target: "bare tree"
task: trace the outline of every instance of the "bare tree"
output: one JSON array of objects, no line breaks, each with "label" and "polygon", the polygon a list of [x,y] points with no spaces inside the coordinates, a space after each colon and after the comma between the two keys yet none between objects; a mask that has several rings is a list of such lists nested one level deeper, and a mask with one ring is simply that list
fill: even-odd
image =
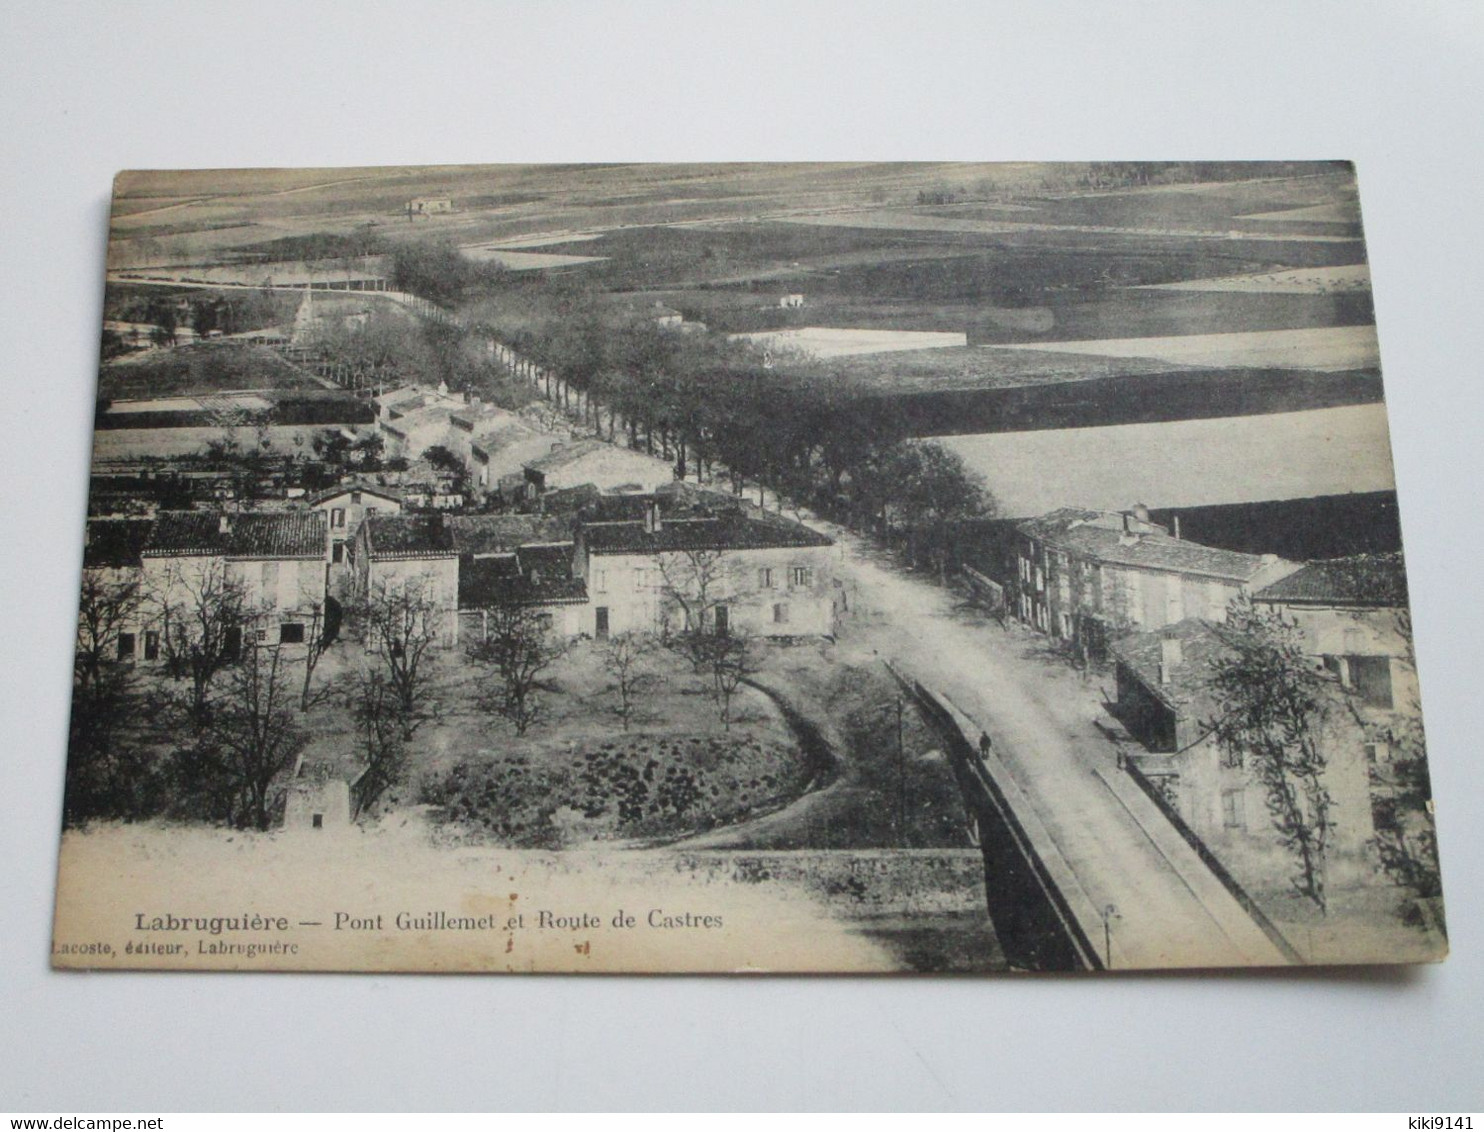
[{"label": "bare tree", "polygon": [[328,685],[317,692],[312,691],[312,679],[319,662],[333,641],[331,618],[329,612],[328,602],[310,602],[310,618],[305,630],[304,672],[300,698],[300,711],[307,712],[311,706],[323,701],[333,691]]},{"label": "bare tree", "polygon": [[509,721],[520,736],[545,716],[545,705],[538,691],[540,677],[567,649],[566,643],[552,633],[549,614],[528,606],[500,605],[490,609],[485,638],[471,645],[467,651],[471,659],[490,670],[491,676],[483,697],[484,706]]},{"label": "bare tree", "polygon": [[732,630],[725,634],[704,635],[696,639],[698,650],[703,659],[703,670],[710,681],[712,697],[717,705],[720,719],[726,730],[730,730],[732,701],[743,683],[757,671],[757,656],[751,637],[743,632]]},{"label": "bare tree", "polygon": [[292,706],[294,697],[292,679],[280,645],[251,644],[232,669],[214,703],[209,726],[198,744],[184,755],[187,786],[205,797],[218,816],[234,826],[268,830],[277,809],[278,796],[274,791],[275,780],[291,768],[308,741],[308,735],[298,724]]},{"label": "bare tree", "polygon": [[225,561],[218,558],[187,566],[171,563],[146,597],[147,610],[159,620],[161,645],[171,676],[178,680],[189,676],[192,683],[190,706],[192,718],[199,724],[204,721],[208,707],[208,694],[213,678],[235,658],[248,617],[243,585],[229,574]]},{"label": "bare tree", "polygon": [[433,580],[427,576],[376,583],[357,609],[367,649],[375,655],[395,697],[403,741],[410,740],[416,729],[432,715],[430,678],[432,673],[435,646],[441,635],[440,624],[445,614],[436,601]]},{"label": "bare tree", "polygon": [[121,631],[137,616],[140,605],[140,587],[137,582],[108,580],[95,571],[85,570],[83,575],[75,663],[75,675],[80,686],[86,688],[99,679],[103,665],[117,657]]},{"label": "bare tree", "polygon": [[[1393,881],[1420,901],[1434,900],[1442,894],[1434,823],[1431,811],[1431,785],[1426,760],[1426,743],[1420,704],[1413,693],[1396,705],[1397,712],[1385,736],[1391,743],[1391,756],[1373,803],[1374,836],[1372,844],[1383,870]],[[1410,610],[1397,610],[1394,628],[1403,645],[1402,663],[1414,673],[1416,664]]]},{"label": "bare tree", "polygon": [[1304,652],[1299,628],[1278,614],[1258,612],[1246,598],[1232,602],[1222,636],[1229,649],[1210,663],[1209,687],[1218,705],[1218,716],[1208,726],[1232,765],[1247,765],[1266,791],[1266,803],[1275,831],[1296,857],[1295,890],[1326,911],[1326,855],[1332,828],[1330,795],[1324,779],[1328,761],[1319,741],[1327,710],[1322,680]]},{"label": "bare tree", "polygon": [[623,730],[627,731],[638,710],[641,697],[659,682],[655,674],[646,670],[645,666],[653,650],[652,640],[645,634],[627,632],[614,635],[607,641],[603,651],[603,658],[614,680],[612,688],[617,694],[617,700],[612,709],[621,723]]},{"label": "bare tree", "polygon": [[358,817],[370,807],[390,788],[402,780],[405,775],[408,761],[400,721],[400,702],[392,686],[380,671],[363,669],[357,676],[348,699],[348,707],[356,724],[365,768],[355,784],[353,793],[354,817]]},{"label": "bare tree", "polygon": [[706,672],[711,655],[709,638],[717,629],[717,611],[728,595],[725,580],[728,561],[724,552],[709,550],[686,550],[657,554],[655,560],[660,582],[660,634],[665,644],[687,658],[696,673]]}]

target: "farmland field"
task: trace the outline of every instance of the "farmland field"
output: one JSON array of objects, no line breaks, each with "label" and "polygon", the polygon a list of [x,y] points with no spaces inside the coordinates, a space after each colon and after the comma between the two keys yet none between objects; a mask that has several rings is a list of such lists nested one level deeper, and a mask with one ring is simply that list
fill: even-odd
[{"label": "farmland field", "polygon": [[1034,350],[1113,357],[1150,357],[1182,364],[1222,367],[1278,367],[1332,371],[1367,369],[1379,366],[1379,354],[1374,326],[1344,326],[1298,329],[1253,331],[1151,338],[1041,342],[1032,347],[1008,344],[997,348],[1007,350]]},{"label": "farmland field", "polygon": [[940,441],[984,477],[1006,517],[1037,515],[1065,506],[1120,510],[1140,501],[1153,508],[1175,508],[1394,490],[1385,406],[1373,404],[1256,416],[948,437]]},{"label": "farmland field", "polygon": [[503,246],[483,245],[469,245],[459,249],[466,257],[479,262],[492,262],[514,271],[525,271],[567,267],[591,263],[601,262],[605,257],[556,254],[513,250]]},{"label": "farmland field", "polygon": [[1229,276],[1147,285],[1148,289],[1286,294],[1319,294],[1368,291],[1370,287],[1369,267],[1365,263],[1325,267],[1314,267],[1256,274]]},{"label": "farmland field", "polygon": [[874,329],[850,329],[830,327],[809,326],[800,328],[749,333],[737,336],[776,349],[797,351],[815,358],[826,359],[885,353],[927,350],[967,346],[966,334],[961,333]]},{"label": "farmland field", "polygon": [[101,367],[98,396],[108,399],[127,399],[240,390],[293,389],[321,390],[323,386],[315,378],[265,347],[223,342],[208,342],[167,350],[151,351]]}]

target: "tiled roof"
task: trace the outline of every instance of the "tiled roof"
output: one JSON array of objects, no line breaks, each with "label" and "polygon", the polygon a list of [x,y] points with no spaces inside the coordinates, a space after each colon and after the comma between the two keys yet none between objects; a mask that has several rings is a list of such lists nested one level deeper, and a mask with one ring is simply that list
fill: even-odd
[{"label": "tiled roof", "polygon": [[566,576],[542,576],[538,582],[512,568],[508,560],[496,558],[461,561],[459,576],[459,605],[461,609],[478,609],[501,605],[584,604],[588,599],[586,585],[582,580]]},{"label": "tiled roof", "polygon": [[504,514],[492,515],[450,516],[444,523],[451,534],[454,548],[462,555],[480,555],[514,550],[525,543],[565,541],[571,536],[570,521],[564,516],[548,517],[544,516]]},{"label": "tiled roof", "polygon": [[567,488],[557,489],[546,493],[540,497],[540,506],[546,514],[572,514],[584,512],[602,498],[600,490],[593,484],[589,483]]},{"label": "tiled roof", "polygon": [[558,578],[564,575],[571,577],[574,546],[572,542],[520,546],[516,552],[520,571],[528,576],[538,574],[544,578]]},{"label": "tiled roof", "polygon": [[143,550],[154,522],[149,519],[88,519],[87,524],[87,536],[84,553],[84,568],[123,568],[140,565]]},{"label": "tiled roof", "polygon": [[370,483],[356,481],[332,486],[307,497],[305,502],[312,506],[318,506],[334,498],[356,492],[375,495],[381,498],[399,503],[403,502],[402,494],[392,488]]},{"label": "tiled roof", "polygon": [[1255,592],[1254,600],[1269,602],[1393,608],[1406,608],[1408,601],[1408,590],[1403,555],[1399,552],[1314,561],[1306,564],[1297,571]]},{"label": "tiled roof", "polygon": [[442,515],[437,514],[405,514],[393,516],[371,515],[365,520],[370,555],[373,560],[384,560],[397,558],[448,558],[457,556],[452,537]]},{"label": "tiled roof", "polygon": [[220,555],[232,558],[323,558],[326,552],[326,515],[316,511],[287,511],[283,512],[251,512],[230,515],[224,531],[221,514],[209,512],[160,512],[143,550],[144,557],[155,557]]},{"label": "tiled roof", "polygon": [[[1220,626],[1198,618],[1189,618],[1154,632],[1136,632],[1122,637],[1110,646],[1115,658],[1131,672],[1146,689],[1172,707],[1179,717],[1201,720],[1215,718],[1217,706],[1208,685],[1211,662],[1228,651],[1229,647],[1223,639]],[[1180,640],[1181,660],[1170,668],[1168,683],[1161,683],[1161,667],[1164,647],[1161,642],[1164,636]]]},{"label": "tiled roof", "polygon": [[591,554],[653,554],[679,551],[726,550],[821,547],[832,545],[832,540],[800,524],[784,520],[759,520],[736,515],[699,519],[663,519],[658,531],[646,531],[643,522],[620,522],[585,524],[581,529]]},{"label": "tiled roof", "polygon": [[1053,547],[1101,562],[1132,567],[1213,577],[1244,583],[1252,580],[1264,567],[1274,564],[1275,559],[1205,546],[1170,536],[1157,527],[1143,533],[1128,533],[1108,521],[1108,513],[1065,509],[1042,517],[1023,521],[1017,525],[1020,531]]},{"label": "tiled roof", "polygon": [[[674,483],[663,486],[653,493],[614,495],[595,495],[581,508],[580,517],[587,522],[641,521],[650,507],[657,503],[664,518],[699,518],[742,513],[742,504],[734,497]],[[542,497],[543,505],[548,505],[555,492]]]},{"label": "tiled roof", "polygon": [[322,513],[309,512],[243,513],[233,518],[228,557],[289,558],[324,558],[326,551],[326,518]]},{"label": "tiled roof", "polygon": [[612,448],[616,451],[623,451],[600,440],[594,439],[584,439],[562,447],[525,463],[524,467],[537,471],[544,471],[562,467],[594,452],[607,448]]}]

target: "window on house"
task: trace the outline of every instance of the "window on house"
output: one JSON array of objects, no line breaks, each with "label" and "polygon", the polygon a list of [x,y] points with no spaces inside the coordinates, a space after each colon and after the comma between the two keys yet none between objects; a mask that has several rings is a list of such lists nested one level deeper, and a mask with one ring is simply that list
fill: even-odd
[{"label": "window on house", "polygon": [[303,623],[291,622],[285,622],[280,625],[280,644],[302,644],[305,640],[305,627]]},{"label": "window on house", "polygon": [[641,567],[635,569],[633,579],[635,592],[643,592],[649,588],[649,578],[647,569]]},{"label": "window on house", "polygon": [[595,593],[606,593],[608,589],[608,571],[604,568],[596,568],[592,573],[593,589]]},{"label": "window on house", "polygon": [[266,643],[268,639],[268,630],[265,628],[260,628],[255,630],[254,637],[256,641],[261,644]]},{"label": "window on house", "polygon": [[364,515],[368,518],[377,515],[377,508],[373,506],[369,506],[364,509]]},{"label": "window on house", "polygon": [[1348,666],[1353,687],[1367,704],[1389,710],[1394,706],[1389,658],[1382,656],[1371,656],[1353,655],[1348,658]]},{"label": "window on house", "polygon": [[351,492],[351,504],[359,505],[362,501],[362,493],[358,491]]},{"label": "window on house", "polygon": [[344,508],[333,508],[331,511],[331,527],[337,529],[344,529],[346,521],[346,512]]},{"label": "window on house", "polygon": [[759,587],[762,589],[773,589],[775,584],[774,570],[771,568],[761,568],[759,571]]},{"label": "window on house", "polygon": [[332,546],[332,562],[338,564],[343,562],[345,558],[345,543],[342,541],[335,541]]},{"label": "window on house", "polygon": [[1228,829],[1246,830],[1244,799],[1243,790],[1232,789],[1223,791],[1221,797],[1223,826]]},{"label": "window on house", "polygon": [[773,621],[776,624],[787,624],[789,620],[789,609],[787,604],[779,603],[773,605],[772,609]]},{"label": "window on house", "polygon": [[136,641],[136,635],[132,633],[122,633],[118,634],[117,650],[118,660],[132,659],[135,653]]},{"label": "window on house", "polygon": [[324,815],[321,813],[315,813],[311,815],[311,822],[312,828],[317,829],[323,828],[323,819]]},{"label": "window on house", "polygon": [[813,577],[812,568],[804,566],[795,566],[790,568],[790,585],[794,588],[804,588],[812,585]]},{"label": "window on house", "polygon": [[144,658],[150,661],[157,660],[159,655],[159,648],[160,640],[158,631],[146,631],[144,643]]}]

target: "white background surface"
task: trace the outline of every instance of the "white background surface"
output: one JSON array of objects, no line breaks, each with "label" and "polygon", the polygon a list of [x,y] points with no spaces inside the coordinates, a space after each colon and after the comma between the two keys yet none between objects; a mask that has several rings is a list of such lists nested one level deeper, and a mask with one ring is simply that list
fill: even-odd
[{"label": "white background surface", "polygon": [[[0,751],[0,1111],[660,1107],[1240,1108],[1460,1111],[1484,1103],[1480,870],[1481,408],[1484,265],[1484,17],[1478,4],[713,4],[309,4],[255,1],[208,9],[195,3],[7,4],[0,37],[0,427]],[[110,180],[118,168],[645,159],[828,159],[1350,158],[1358,163],[1390,406],[1455,956],[1440,968],[1414,971],[1012,979],[630,979],[51,974],[47,957]]]}]

